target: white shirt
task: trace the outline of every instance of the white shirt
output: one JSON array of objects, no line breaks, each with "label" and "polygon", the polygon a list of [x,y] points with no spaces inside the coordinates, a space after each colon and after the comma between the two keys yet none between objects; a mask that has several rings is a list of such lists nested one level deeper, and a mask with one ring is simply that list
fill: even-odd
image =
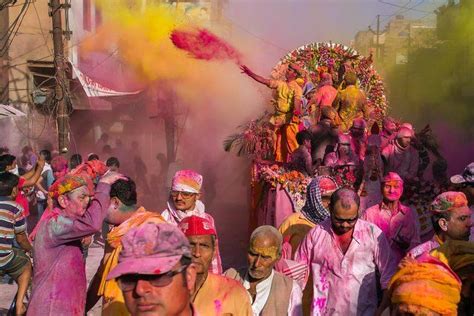
[{"label": "white shirt", "polygon": [[[257,284],[256,289],[256,295],[255,299],[252,303],[252,309],[254,316],[259,316],[265,305],[269,297],[270,292],[273,279],[274,275],[274,270],[272,270],[270,276],[265,279]],[[293,284],[289,302],[288,311],[288,315],[294,316],[298,316],[302,315],[302,291],[298,284],[293,280]],[[243,284],[244,288],[248,291],[250,288],[250,284],[248,280],[248,275],[246,275]],[[251,300],[253,298],[249,295]]]}]

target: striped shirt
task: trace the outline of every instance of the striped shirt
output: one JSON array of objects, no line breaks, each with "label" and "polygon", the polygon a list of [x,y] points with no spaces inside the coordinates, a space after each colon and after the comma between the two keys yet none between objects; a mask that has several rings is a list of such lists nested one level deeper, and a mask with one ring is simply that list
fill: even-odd
[{"label": "striped shirt", "polygon": [[24,216],[23,209],[19,204],[7,197],[0,197],[0,268],[9,263],[13,258],[13,242],[16,234],[26,231],[26,221]]}]

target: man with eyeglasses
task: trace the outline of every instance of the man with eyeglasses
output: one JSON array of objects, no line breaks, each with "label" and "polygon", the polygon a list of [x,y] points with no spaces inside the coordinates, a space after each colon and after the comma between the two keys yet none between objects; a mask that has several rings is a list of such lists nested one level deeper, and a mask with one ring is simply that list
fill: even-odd
[{"label": "man with eyeglasses", "polygon": [[232,279],[209,272],[209,267],[215,254],[215,243],[217,234],[213,225],[206,219],[196,216],[191,216],[182,220],[178,226],[183,232],[190,242],[192,257],[192,262],[196,268],[197,276],[192,298],[193,303],[202,315],[232,315],[249,316],[253,316],[249,298],[246,291],[240,283]]},{"label": "man with eyeglasses", "polygon": [[196,267],[191,262],[191,254],[190,245],[185,235],[175,226],[165,223],[146,223],[127,232],[122,239],[123,249],[119,256],[119,263],[108,275],[108,280],[116,279],[124,297],[127,308],[131,315],[163,315],[190,316],[199,314],[191,302],[191,293],[194,288],[196,277]]},{"label": "man with eyeglasses", "polygon": [[[392,259],[389,243],[381,230],[376,226],[358,218],[360,199],[356,192],[348,188],[341,188],[332,194],[329,207],[331,216],[311,230],[306,236],[295,254],[295,260],[306,265],[311,268],[313,283],[313,297],[311,309],[311,315],[379,315],[390,304],[386,290],[391,277],[395,271],[397,265]],[[377,295],[378,279],[376,274],[380,274],[380,285],[384,293],[383,301],[378,305]]]},{"label": "man with eyeglasses", "polygon": [[[192,170],[181,170],[176,172],[172,180],[170,195],[167,204],[167,209],[161,213],[162,217],[169,223],[176,226],[185,218],[191,216],[197,216],[207,219],[215,227],[213,218],[210,214],[206,213],[205,206],[200,199],[203,180],[203,176]],[[222,274],[222,266],[218,244],[218,240],[216,238],[216,254],[213,259],[210,269],[211,273]]]}]

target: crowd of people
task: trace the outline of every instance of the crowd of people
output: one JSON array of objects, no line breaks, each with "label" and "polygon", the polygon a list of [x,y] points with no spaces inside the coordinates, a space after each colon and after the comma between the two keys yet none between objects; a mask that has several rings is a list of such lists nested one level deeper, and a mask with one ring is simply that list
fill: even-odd
[{"label": "crowd of people", "polygon": [[[303,89],[296,66],[288,68],[287,82],[262,78],[243,65],[242,70],[254,79],[277,91],[275,114],[270,118],[275,130],[275,159],[311,178],[303,208],[287,217],[279,227],[261,225],[251,233],[248,243],[245,267],[224,267],[219,249],[218,227],[201,199],[204,176],[193,170],[178,170],[170,183],[158,184],[170,187],[166,207],[162,212],[149,211],[139,204],[137,193],[141,185],[124,172],[117,157],[109,157],[105,163],[95,154],[89,154],[85,162],[77,153],[68,158],[43,149],[37,156],[27,147],[19,159],[3,148],[0,157],[0,273],[10,276],[19,286],[13,306],[17,315],[84,315],[101,300],[102,315],[381,315],[389,310],[395,315],[474,315],[474,246],[473,240],[474,163],[469,164],[461,174],[454,175],[428,206],[431,225],[421,226],[418,212],[402,201],[407,183],[420,181],[420,155],[414,144],[415,134],[412,125],[385,118],[379,132],[377,124],[367,127],[370,115],[363,92],[357,88],[355,73],[347,72],[344,77],[345,88],[338,91],[333,87],[331,73],[323,73],[318,87]],[[104,241],[104,255],[91,282],[87,284],[85,269],[88,248],[93,239]],[[339,168],[354,172],[355,178],[342,184],[323,168]],[[32,195],[38,215],[38,222],[29,221]],[[299,128],[303,111],[309,111],[310,123],[304,128]],[[111,148],[104,145],[104,153],[111,154]],[[163,190],[146,187],[146,191]]]}]

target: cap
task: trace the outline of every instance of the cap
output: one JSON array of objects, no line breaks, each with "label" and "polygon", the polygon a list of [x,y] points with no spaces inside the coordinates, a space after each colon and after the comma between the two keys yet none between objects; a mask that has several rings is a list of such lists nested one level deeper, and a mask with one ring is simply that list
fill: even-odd
[{"label": "cap", "polygon": [[441,194],[437,196],[434,200],[431,205],[431,211],[435,213],[443,213],[457,209],[466,207],[467,209],[468,205],[467,199],[464,193],[460,192],[453,191],[449,191]]},{"label": "cap", "polygon": [[185,218],[177,225],[181,230],[187,237],[191,236],[204,235],[212,235],[216,236],[217,234],[213,224],[209,220],[205,218],[193,215]]},{"label": "cap", "polygon": [[200,193],[202,185],[203,179],[202,175],[198,174],[198,173],[192,170],[181,170],[176,172],[173,178],[172,183],[172,190],[193,193]]},{"label": "cap", "polygon": [[146,223],[127,232],[122,238],[123,249],[120,253],[117,266],[111,271],[107,277],[108,280],[113,279],[126,274],[145,274],[149,275],[166,273],[172,269],[179,261],[183,256],[191,258],[190,246],[186,237],[179,229],[179,228],[167,223]]},{"label": "cap", "polygon": [[471,162],[464,170],[462,174],[455,175],[450,178],[451,182],[455,184],[461,184],[463,183],[474,184],[474,162]]},{"label": "cap", "polygon": [[352,128],[360,129],[364,129],[368,126],[367,125],[366,121],[362,118],[355,118],[353,122]]}]

